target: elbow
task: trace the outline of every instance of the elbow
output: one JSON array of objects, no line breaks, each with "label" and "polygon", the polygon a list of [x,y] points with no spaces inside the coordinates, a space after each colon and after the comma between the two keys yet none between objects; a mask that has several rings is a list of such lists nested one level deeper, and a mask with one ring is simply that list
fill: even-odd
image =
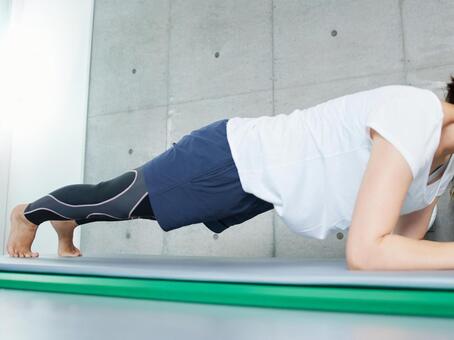
[{"label": "elbow", "polygon": [[374,252],[372,247],[361,245],[358,246],[348,246],[346,250],[346,264],[348,269],[354,271],[366,271],[379,269],[379,257],[375,256],[376,252]]},{"label": "elbow", "polygon": [[352,253],[347,251],[346,254],[346,263],[348,270],[356,271],[363,270],[367,270],[367,265],[366,261],[363,260],[359,253]]},{"label": "elbow", "polygon": [[365,261],[356,259],[347,259],[346,265],[347,263],[347,269],[351,271],[365,271],[372,270],[371,266]]}]

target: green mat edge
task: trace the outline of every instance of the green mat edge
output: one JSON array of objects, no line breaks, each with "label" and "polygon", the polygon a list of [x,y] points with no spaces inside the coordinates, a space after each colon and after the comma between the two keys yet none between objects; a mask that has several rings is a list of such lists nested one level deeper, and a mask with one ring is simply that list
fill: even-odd
[{"label": "green mat edge", "polygon": [[442,317],[454,318],[454,291],[440,290],[397,289],[359,287],[343,287],[236,283],[193,281],[108,277],[5,272],[0,272],[0,288],[22,290],[77,294],[184,302],[292,309],[398,315]]}]

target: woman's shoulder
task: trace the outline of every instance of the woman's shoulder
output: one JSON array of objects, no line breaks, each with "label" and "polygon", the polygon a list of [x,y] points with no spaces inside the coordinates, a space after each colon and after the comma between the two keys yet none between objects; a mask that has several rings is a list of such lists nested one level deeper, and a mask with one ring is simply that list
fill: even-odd
[{"label": "woman's shoulder", "polygon": [[410,99],[408,100],[427,99],[433,99],[434,95],[436,97],[435,93],[428,89],[423,88],[412,85],[393,84],[391,85],[386,85],[382,86],[369,90],[370,93],[374,93],[386,95],[394,98],[403,100]]},{"label": "woman's shoulder", "polygon": [[431,117],[436,120],[442,116],[441,102],[437,95],[431,90],[410,85],[386,85],[368,91],[370,101],[375,103],[374,110],[385,110],[389,112],[389,114],[400,114],[402,115],[413,114],[415,119],[417,115],[415,112],[418,111],[425,115],[427,118]]},{"label": "woman's shoulder", "polygon": [[397,104],[403,104],[412,105],[413,103],[419,105],[423,102],[433,104],[434,100],[437,96],[432,91],[411,85],[392,84],[390,85],[385,85],[351,93],[344,96],[340,99],[346,100],[352,103],[361,102],[369,104],[369,107],[377,109],[379,107],[383,106],[390,107]]}]

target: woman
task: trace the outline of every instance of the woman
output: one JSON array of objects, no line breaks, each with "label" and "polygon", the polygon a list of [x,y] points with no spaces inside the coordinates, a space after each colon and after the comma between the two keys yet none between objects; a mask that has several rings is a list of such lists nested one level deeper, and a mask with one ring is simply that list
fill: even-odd
[{"label": "woman", "polygon": [[35,257],[39,254],[30,250],[38,225],[50,219],[59,236],[59,255],[70,256],[81,255],[71,240],[75,226],[95,221],[111,221],[141,218],[156,220],[165,232],[187,225],[202,222],[211,230],[217,233],[274,208],[289,228],[305,236],[322,239],[332,231],[350,229],[346,250],[347,265],[351,269],[375,270],[454,269],[454,243],[442,243],[424,240],[433,209],[454,175],[454,166],[450,156],[454,149],[454,77],[450,80],[446,101],[441,101],[431,91],[410,86],[396,85],[385,86],[333,99],[305,110],[296,110],[288,115],[264,116],[256,118],[235,118],[216,121],[185,136],[169,149],[145,164],[118,177],[95,185],[72,185],[61,188],[29,204],[21,204],[14,208],[11,215],[12,227],[7,248],[9,255],[17,257]]}]

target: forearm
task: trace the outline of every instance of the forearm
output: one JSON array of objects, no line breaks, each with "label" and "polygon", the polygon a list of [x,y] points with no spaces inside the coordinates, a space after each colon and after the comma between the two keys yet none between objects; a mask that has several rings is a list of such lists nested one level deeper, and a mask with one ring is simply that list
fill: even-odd
[{"label": "forearm", "polygon": [[352,269],[367,270],[424,270],[447,269],[454,269],[454,242],[439,242],[424,240],[417,240],[394,234],[390,234],[384,236],[369,246],[359,253],[352,252],[348,258],[349,266]]}]

